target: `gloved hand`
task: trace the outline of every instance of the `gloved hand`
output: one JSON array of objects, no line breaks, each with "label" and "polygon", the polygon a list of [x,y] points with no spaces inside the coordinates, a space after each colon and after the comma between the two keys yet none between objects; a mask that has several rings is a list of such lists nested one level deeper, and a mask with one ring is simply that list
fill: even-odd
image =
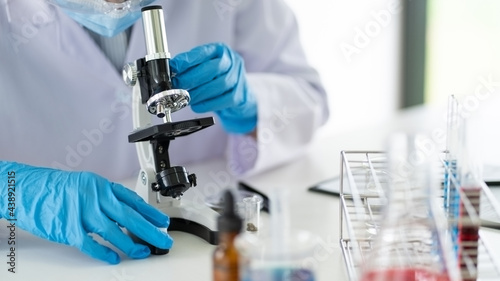
[{"label": "gloved hand", "polygon": [[173,77],[172,81],[174,88],[186,89],[190,94],[192,111],[199,113],[214,111],[218,115],[225,130],[230,133],[244,134],[252,132],[255,128],[257,123],[257,102],[247,83],[243,59],[226,45],[221,43],[214,43],[200,46],[176,56],[169,61]]},{"label": "gloved hand", "polygon": [[[102,177],[89,172],[69,172],[46,168],[41,168],[10,162],[0,161],[0,216],[7,219],[15,217],[16,226],[42,238],[75,247],[92,257],[114,264],[119,263],[120,259],[118,254],[109,248],[98,243],[88,234],[95,233],[112,244],[132,258],[144,258],[150,255],[150,251],[147,246],[134,243],[130,237],[121,231],[119,225],[124,227],[141,239],[161,249],[169,249],[173,242],[169,235],[161,231],[156,227],[167,227],[169,223],[168,217],[147,203],[134,192],[119,184],[110,182]],[[9,187],[7,182],[15,182],[15,190]],[[7,203],[15,203],[15,209],[8,209],[12,206]]]}]

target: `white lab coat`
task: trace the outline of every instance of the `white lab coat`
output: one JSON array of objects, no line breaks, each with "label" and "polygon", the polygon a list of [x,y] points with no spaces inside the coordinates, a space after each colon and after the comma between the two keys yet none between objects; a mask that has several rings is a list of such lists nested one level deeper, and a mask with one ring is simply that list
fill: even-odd
[{"label": "white lab coat", "polygon": [[[0,4],[0,159],[71,170],[84,170],[93,171],[115,181],[135,176],[139,168],[134,144],[128,143],[128,134],[132,131],[130,88],[124,85],[121,75],[112,65],[84,29],[59,9],[41,0],[25,0],[7,1],[3,0]],[[165,0],[153,3],[162,5],[165,15],[168,43],[172,56],[201,44],[212,42],[224,42],[244,57],[250,88],[258,96],[258,141],[255,148],[250,138],[229,136],[223,131],[215,115],[210,113],[197,115],[187,108],[173,114],[174,121],[206,116],[214,116],[216,125],[191,135],[173,140],[170,145],[171,165],[181,165],[226,155],[228,160],[227,172],[241,173],[253,166],[247,173],[254,172],[292,160],[311,139],[314,132],[326,121],[328,114],[326,97],[316,72],[308,65],[301,47],[294,16],[282,0],[181,0]],[[146,53],[141,20],[134,25],[125,63],[143,57]]]}]

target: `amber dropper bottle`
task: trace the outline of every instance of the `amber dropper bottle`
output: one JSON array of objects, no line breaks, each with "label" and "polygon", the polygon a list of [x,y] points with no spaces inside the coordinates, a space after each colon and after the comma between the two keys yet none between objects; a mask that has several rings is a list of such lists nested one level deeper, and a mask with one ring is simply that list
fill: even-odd
[{"label": "amber dropper bottle", "polygon": [[234,244],[236,236],[239,234],[242,228],[242,220],[235,211],[234,197],[231,191],[227,190],[224,194],[224,206],[222,214],[218,218],[217,222],[219,235],[219,244],[213,254],[213,281],[238,281],[239,279],[238,271],[239,263],[238,252]]}]

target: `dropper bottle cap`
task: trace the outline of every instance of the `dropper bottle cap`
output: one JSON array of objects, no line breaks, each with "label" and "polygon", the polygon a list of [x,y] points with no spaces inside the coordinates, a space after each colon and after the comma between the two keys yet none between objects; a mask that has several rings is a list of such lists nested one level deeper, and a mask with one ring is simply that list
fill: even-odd
[{"label": "dropper bottle cap", "polygon": [[234,197],[231,191],[227,190],[224,194],[224,202],[223,211],[221,215],[217,218],[218,231],[223,232],[240,232],[242,228],[242,224],[243,224],[242,220],[235,211]]}]

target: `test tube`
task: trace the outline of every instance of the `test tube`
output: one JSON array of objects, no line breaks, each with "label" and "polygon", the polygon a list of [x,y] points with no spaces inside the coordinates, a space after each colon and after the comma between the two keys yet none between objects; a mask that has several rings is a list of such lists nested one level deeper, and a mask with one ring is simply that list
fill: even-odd
[{"label": "test tube", "polygon": [[460,135],[463,131],[463,119],[459,113],[459,103],[455,96],[451,95],[448,100],[447,127],[447,137],[445,166],[443,188],[444,209],[450,223],[451,234],[455,252],[458,254],[459,248],[458,226],[460,194],[459,195],[460,179],[457,172],[459,167],[458,159],[458,155],[460,151]]},{"label": "test tube", "polygon": [[462,122],[462,129],[460,137],[460,152],[459,157],[460,165],[458,170],[460,178],[460,186],[457,228],[457,235],[458,259],[462,275],[462,281],[473,281],[477,280],[478,255],[480,219],[481,176],[481,167],[477,153],[468,141],[467,121]]},{"label": "test tube", "polygon": [[245,230],[248,232],[257,233],[260,227],[260,213],[262,201],[262,199],[256,196],[250,196],[252,197],[247,197],[243,199],[243,201],[245,209]]}]

